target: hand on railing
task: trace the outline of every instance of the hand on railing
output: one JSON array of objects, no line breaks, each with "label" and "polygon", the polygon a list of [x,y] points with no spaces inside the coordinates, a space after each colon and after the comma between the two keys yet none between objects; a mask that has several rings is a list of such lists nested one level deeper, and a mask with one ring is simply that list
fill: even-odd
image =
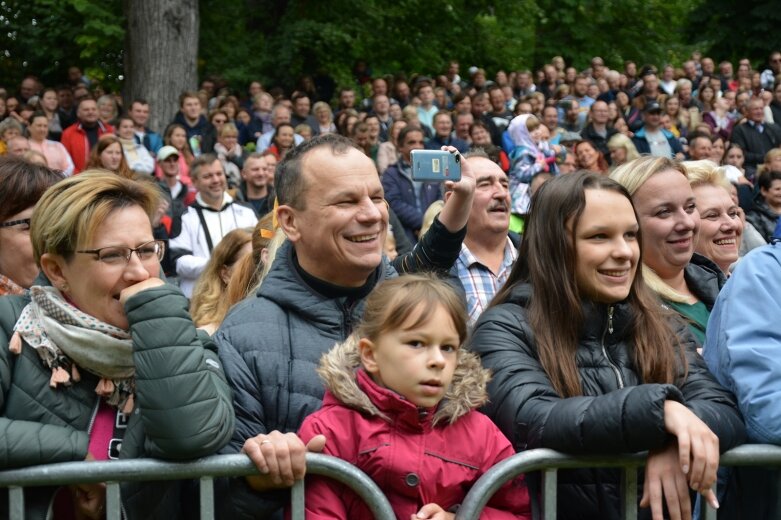
[{"label": "hand on railing", "polygon": [[288,433],[284,434],[276,430],[266,434],[261,434],[246,440],[241,452],[246,453],[261,473],[261,476],[248,476],[247,481],[251,487],[257,491],[262,491],[276,488],[291,487],[295,481],[303,478],[306,470],[306,463],[305,456],[308,451],[318,453],[323,450],[326,440],[323,435],[314,436],[305,446],[301,439],[294,433]]},{"label": "hand on railing", "polygon": [[[96,483],[94,484],[78,484],[70,487],[71,494],[74,506],[75,519],[79,520],[100,520],[105,517],[106,487],[105,483]],[[88,461],[95,461],[94,457],[89,452],[84,460]]]},{"label": "hand on railing", "polygon": [[[694,490],[706,495],[716,481],[719,462],[719,439],[702,420],[697,417],[693,412],[680,403],[672,401],[665,401],[665,429],[677,438],[678,453],[682,471],[688,475],[689,486]],[[714,495],[711,505],[718,508]]]}]

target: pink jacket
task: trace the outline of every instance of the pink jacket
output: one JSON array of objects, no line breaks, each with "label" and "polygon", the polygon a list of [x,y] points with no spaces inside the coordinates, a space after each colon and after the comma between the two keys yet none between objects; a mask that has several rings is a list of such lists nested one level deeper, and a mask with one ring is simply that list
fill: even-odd
[{"label": "pink jacket", "polygon": [[[420,409],[394,392],[377,385],[359,365],[357,346],[352,338],[324,355],[318,370],[327,387],[322,409],[306,418],[298,434],[305,443],[319,433],[327,437],[324,453],[338,457],[356,466],[368,474],[386,494],[398,518],[408,519],[425,504],[436,503],[446,510],[455,511],[475,481],[493,465],[515,453],[511,444],[488,418],[474,409],[485,402],[488,373],[473,354],[462,350],[454,380],[445,398],[437,409]],[[306,519],[343,519],[372,518],[370,511],[356,494],[337,482],[323,477],[310,476],[306,484]],[[489,503],[481,519],[531,519],[528,491],[523,478],[519,477],[502,488]]]}]

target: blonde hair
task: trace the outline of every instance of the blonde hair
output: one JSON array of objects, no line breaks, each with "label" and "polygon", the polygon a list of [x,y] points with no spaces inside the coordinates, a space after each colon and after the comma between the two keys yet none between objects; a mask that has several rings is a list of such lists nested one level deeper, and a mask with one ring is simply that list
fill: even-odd
[{"label": "blonde hair", "polygon": [[[619,166],[610,174],[611,178],[624,186],[633,198],[639,188],[653,175],[669,170],[678,171],[688,179],[687,171],[679,161],[664,157],[645,156]],[[647,285],[663,299],[675,302],[684,303],[689,299],[676,291],[662,280],[647,264],[643,263],[642,267],[643,277]]]},{"label": "blonde hair", "polygon": [[225,298],[228,309],[249,295],[253,287],[257,286],[266,263],[262,259],[262,251],[268,248],[274,235],[273,224],[273,213],[271,212],[260,219],[253,230],[251,239],[252,245],[252,254],[244,256],[236,265],[234,271],[228,284]]},{"label": "blonde hair", "polygon": [[781,148],[776,147],[771,149],[765,154],[763,163],[758,166],[755,174],[760,175],[767,171],[770,171],[770,166],[769,166],[776,157],[781,156]]},{"label": "blonde hair", "polygon": [[[420,231],[418,236],[422,237],[426,233],[433,223],[435,218],[438,216],[445,204],[443,200],[439,200],[433,202],[427,209],[424,214]],[[398,231],[403,232],[403,229]]]},{"label": "blonde hair", "polygon": [[122,177],[108,171],[96,170],[88,170],[76,176],[70,177],[55,184],[44,193],[32,215],[30,236],[33,247],[35,261],[40,265],[40,258],[45,253],[56,254],[68,259],[75,251],[89,242],[94,236],[98,227],[115,211],[134,206],[140,206],[150,218],[150,231],[152,216],[159,204],[160,192],[152,183],[140,182]]},{"label": "blonde hair", "polygon": [[239,132],[235,124],[230,122],[225,122],[220,130],[218,137],[222,138],[229,135],[238,137]]},{"label": "blonde hair", "polygon": [[221,277],[221,272],[224,267],[229,267],[235,264],[241,259],[237,257],[245,245],[250,242],[252,235],[252,228],[237,228],[226,234],[214,249],[206,266],[196,283],[191,301],[190,311],[193,321],[197,327],[212,324],[218,324],[222,322],[229,308],[226,296],[227,285]]},{"label": "blonde hair", "polygon": [[731,186],[729,182],[726,178],[722,170],[715,162],[708,160],[700,160],[696,161],[686,161],[682,163],[687,173],[690,185],[693,187],[704,185],[711,185],[721,187],[729,192]]},{"label": "blonde hair", "polygon": [[626,151],[626,162],[632,161],[641,157],[636,147],[630,138],[621,132],[615,134],[608,140],[607,147],[611,151],[622,148]]}]

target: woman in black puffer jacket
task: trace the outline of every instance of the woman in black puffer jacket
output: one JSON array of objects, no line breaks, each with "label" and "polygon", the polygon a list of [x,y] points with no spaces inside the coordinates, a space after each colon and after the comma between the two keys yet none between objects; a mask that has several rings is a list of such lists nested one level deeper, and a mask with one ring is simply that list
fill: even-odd
[{"label": "woman in black puffer jacket", "polygon": [[[685,326],[663,310],[643,281],[641,269],[641,239],[637,218],[628,192],[614,181],[598,175],[582,173],[558,177],[545,184],[535,197],[517,263],[505,286],[475,326],[470,345],[494,375],[489,387],[490,403],[485,410],[519,450],[546,447],[574,454],[612,454],[649,450],[641,506],[651,506],[654,517],[661,519],[665,504],[673,519],[691,517],[690,489],[700,492],[713,504],[717,501],[709,488],[716,481],[719,453],[740,443],[746,433],[732,395],[717,384],[696,352],[694,339]],[[620,473],[616,470],[572,470],[559,472],[558,518],[620,518]]]}]

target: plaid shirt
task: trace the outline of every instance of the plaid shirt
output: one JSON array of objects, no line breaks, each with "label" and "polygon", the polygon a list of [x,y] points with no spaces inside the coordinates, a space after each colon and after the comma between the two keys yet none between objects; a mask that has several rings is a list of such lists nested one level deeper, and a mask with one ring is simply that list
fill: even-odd
[{"label": "plaid shirt", "polygon": [[497,274],[493,273],[490,268],[481,263],[471,252],[466,245],[462,244],[461,251],[455,265],[457,274],[464,288],[466,295],[467,308],[469,316],[469,325],[473,325],[505,282],[517,257],[517,250],[508,236],[505,246],[503,259]]}]

